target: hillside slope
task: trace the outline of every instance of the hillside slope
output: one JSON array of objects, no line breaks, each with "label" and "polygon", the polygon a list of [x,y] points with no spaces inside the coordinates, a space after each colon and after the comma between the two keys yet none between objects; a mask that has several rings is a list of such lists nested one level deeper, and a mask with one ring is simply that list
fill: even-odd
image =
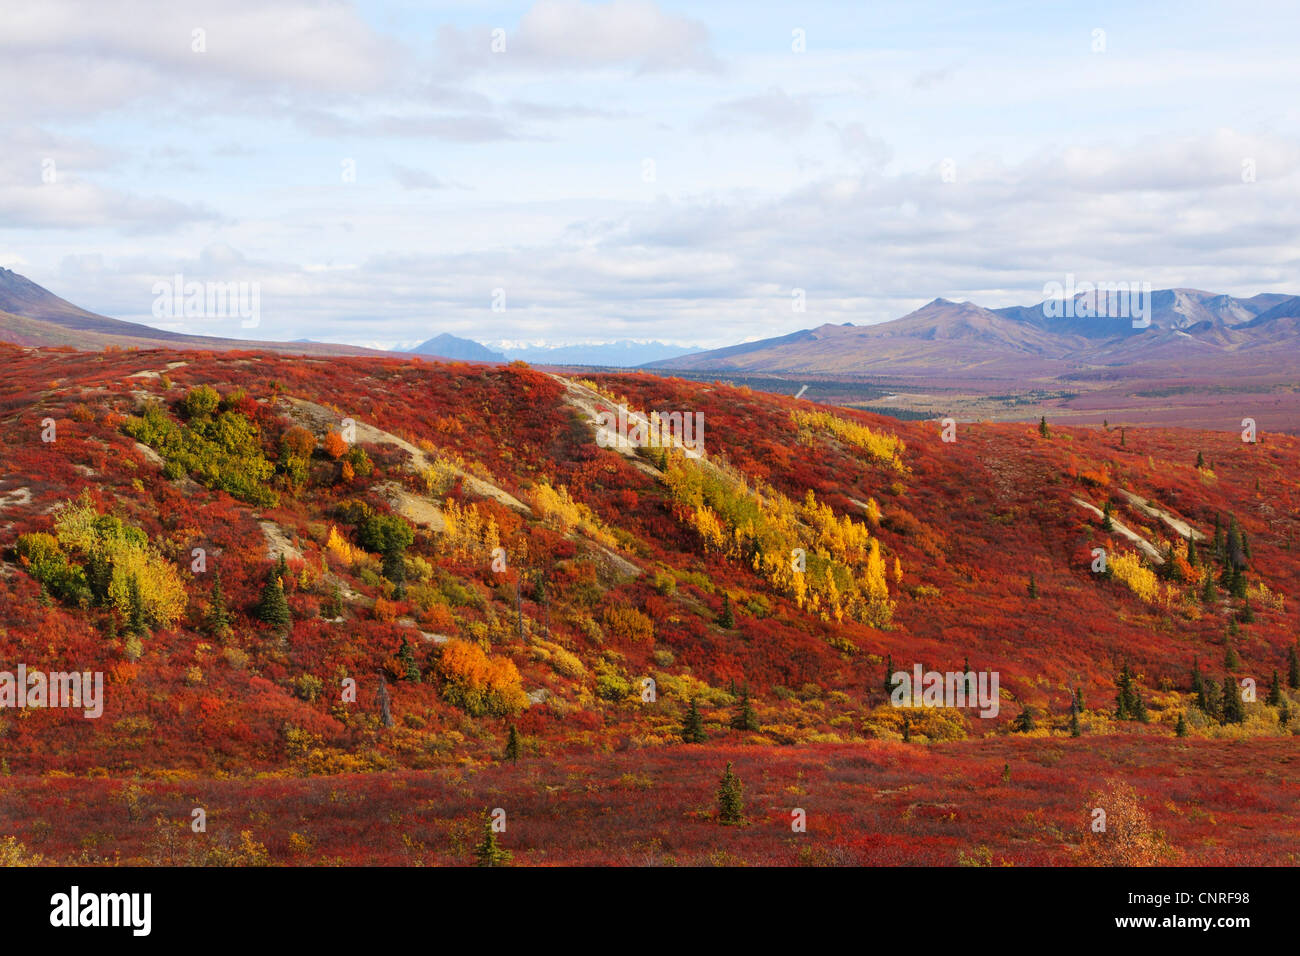
[{"label": "hillside slope", "polygon": [[[1243,737],[1291,738],[1294,689],[1266,704],[1272,673],[1286,674],[1298,627],[1294,547],[1300,539],[1300,439],[1266,433],[1257,445],[1212,433],[964,424],[950,443],[933,423],[907,423],[729,387],[635,374],[602,375],[581,383],[519,367],[149,350],[86,355],[5,348],[0,366],[0,614],[3,657],[32,669],[102,671],[108,679],[102,720],[52,708],[0,714],[3,760],[16,781],[56,771],[84,777],[387,774],[491,765],[513,725],[538,760],[631,747],[671,757],[693,700],[709,737],[728,746],[930,744],[959,748],[1037,736],[1068,741],[1073,700],[1086,736],[1173,747],[1179,719],[1209,747]],[[1001,711],[987,720],[971,709],[891,707],[886,670],[998,671]],[[705,455],[599,447],[596,417],[623,404],[635,411],[702,413]],[[1237,718],[1219,711],[1218,687],[1251,676],[1261,691]],[[1147,720],[1116,719],[1116,677],[1130,672]],[[1157,552],[1148,557],[1077,501],[1105,509]],[[1216,699],[1198,707],[1193,662]],[[1097,547],[1108,553],[1110,574],[1093,573]],[[746,698],[749,729],[729,729]],[[1200,532],[1194,554],[1176,527]]]}]

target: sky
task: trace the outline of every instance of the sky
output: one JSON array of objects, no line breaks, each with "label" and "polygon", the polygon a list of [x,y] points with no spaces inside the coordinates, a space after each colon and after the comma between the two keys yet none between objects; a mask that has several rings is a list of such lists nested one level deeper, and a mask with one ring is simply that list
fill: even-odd
[{"label": "sky", "polygon": [[[340,2],[333,0],[44,0],[4,10],[0,46],[0,263],[79,305],[103,314],[190,333],[274,340],[308,338],[383,347],[408,346],[444,331],[490,343],[657,340],[712,348],[829,323],[888,321],[939,297],[996,307],[1039,302],[1048,283],[1132,281],[1245,295],[1300,291],[1300,59],[1294,52],[1300,9],[1292,2],[1222,3],[819,3],[534,0],[520,3]],[[157,316],[158,288],[180,274],[185,282],[255,284],[260,298],[255,328],[233,315]]]}]

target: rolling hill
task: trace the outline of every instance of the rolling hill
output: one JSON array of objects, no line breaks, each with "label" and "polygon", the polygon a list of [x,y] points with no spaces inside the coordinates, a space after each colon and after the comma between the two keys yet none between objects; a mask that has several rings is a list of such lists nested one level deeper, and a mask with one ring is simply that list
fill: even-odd
[{"label": "rolling hill", "polygon": [[301,341],[285,342],[246,340],[172,332],[103,316],[80,308],[11,270],[0,268],[0,341],[30,347],[69,347],[85,350],[99,350],[107,348],[144,348],[165,346],[209,350],[257,349],[309,355],[372,355],[387,354],[376,350],[339,344]]},{"label": "rolling hill", "polygon": [[[633,373],[570,378],[520,366],[469,366],[395,359],[153,349],[96,353],[0,348],[0,658],[38,671],[103,673],[102,717],[47,706],[0,711],[0,835],[52,863],[450,863],[471,861],[485,806],[506,808],[512,821],[503,841],[519,863],[663,862],[950,863],[1064,863],[1106,860],[1110,845],[1090,834],[1088,808],[1119,786],[1134,787],[1164,835],[1140,862],[1295,864],[1300,856],[1294,801],[1298,689],[1287,681],[1300,622],[1295,555],[1300,539],[1300,439],[1265,430],[1253,445],[1222,431],[961,424],[947,441],[936,423],[907,422],[729,386]],[[914,669],[1000,675],[997,712],[891,703],[890,675]],[[619,407],[703,415],[703,456],[603,442]],[[940,304],[911,325],[959,343],[969,336],[1021,334],[1024,347],[1046,347],[1040,334],[1002,317]],[[711,808],[725,762],[743,777],[752,814],[746,827],[720,827]],[[791,806],[809,810],[810,832],[791,842]],[[1235,711],[1235,685],[1250,676],[1260,695]],[[207,808],[209,832],[189,832],[192,807]]]}]

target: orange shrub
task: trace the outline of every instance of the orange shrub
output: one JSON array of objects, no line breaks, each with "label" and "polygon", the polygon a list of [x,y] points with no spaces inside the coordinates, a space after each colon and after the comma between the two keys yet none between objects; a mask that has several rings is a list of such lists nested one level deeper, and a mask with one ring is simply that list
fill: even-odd
[{"label": "orange shrub", "polygon": [[604,623],[608,630],[617,636],[635,642],[652,639],[654,634],[654,623],[648,616],[633,608],[623,605],[610,605],[605,608],[602,615]]},{"label": "orange shrub", "polygon": [[474,716],[494,715],[501,716],[518,713],[528,705],[528,699],[522,688],[521,677],[513,661],[504,657],[490,657],[477,644],[453,639],[444,646],[438,664],[438,672],[442,682],[441,691],[443,698]]},{"label": "orange shrub", "polygon": [[433,604],[420,616],[419,621],[422,629],[438,633],[447,633],[454,632],[456,623],[450,608],[443,604]]},{"label": "orange shrub", "polygon": [[397,618],[398,605],[395,603],[380,596],[376,598],[373,610],[374,618],[379,621],[387,623],[393,622]]},{"label": "orange shrub", "polygon": [[323,445],[325,451],[332,458],[337,460],[343,456],[348,450],[348,444],[338,432],[329,432],[324,440]]}]

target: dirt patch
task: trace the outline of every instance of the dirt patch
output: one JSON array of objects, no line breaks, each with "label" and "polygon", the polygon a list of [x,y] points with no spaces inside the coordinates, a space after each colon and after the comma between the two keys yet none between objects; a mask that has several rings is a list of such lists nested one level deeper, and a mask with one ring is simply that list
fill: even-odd
[{"label": "dirt patch", "polygon": [[[391,433],[354,419],[357,438],[362,442],[393,445],[407,452],[411,457],[409,468],[416,475],[433,465],[426,453],[411,443]],[[326,430],[337,428],[340,418],[327,408],[308,401],[287,396],[281,400],[287,405],[290,416],[322,437]],[[461,481],[464,490],[481,497],[493,499],[504,505],[526,513],[532,513],[529,506],[498,486],[460,469],[452,469]]]},{"label": "dirt patch", "polygon": [[264,520],[258,522],[268,545],[267,558],[276,559],[279,555],[283,554],[286,560],[303,560],[303,554],[297,548],[292,545],[284,531],[275,522]]},{"label": "dirt patch", "polygon": [[1184,538],[1194,537],[1198,541],[1207,539],[1207,535],[1194,529],[1185,521],[1162,509],[1149,504],[1141,497],[1131,492],[1121,489],[1120,493],[1126,498],[1131,505],[1150,517],[1159,519]]},{"label": "dirt patch", "polygon": [[[1157,564],[1164,564],[1164,558],[1160,551],[1151,543],[1130,529],[1112,515],[1111,522],[1114,532],[1132,542]],[[1075,496],[1072,501],[1091,512],[1099,518],[1104,518],[1103,510]]]},{"label": "dirt patch", "polygon": [[0,508],[7,507],[21,507],[30,504],[32,500],[32,495],[29,487],[21,487],[4,493],[0,495]]},{"label": "dirt patch", "polygon": [[156,465],[161,466],[165,463],[163,457],[153,449],[143,443],[135,442],[134,449],[142,455],[148,461]]},{"label": "dirt patch", "polygon": [[605,546],[591,542],[600,552],[603,560],[616,575],[625,575],[636,577],[642,575],[642,569],[630,561]]},{"label": "dirt patch", "polygon": [[389,504],[395,512],[415,525],[426,527],[437,532],[445,530],[445,520],[442,510],[430,500],[412,493],[394,482],[386,482],[374,487],[375,492]]},{"label": "dirt patch", "polygon": [[[611,408],[611,401],[588,387],[551,372],[551,376],[565,388],[564,401],[582,413],[598,444],[625,456],[640,470],[658,478],[663,474],[656,468],[640,458],[636,448],[621,441],[616,431],[609,428],[602,419],[601,410]],[[627,414],[628,424],[643,427],[648,433],[650,426],[649,418],[643,414],[628,408]],[[698,459],[707,463],[705,456],[700,452],[682,445],[676,436],[671,436],[673,446],[684,453],[686,457]]]}]

